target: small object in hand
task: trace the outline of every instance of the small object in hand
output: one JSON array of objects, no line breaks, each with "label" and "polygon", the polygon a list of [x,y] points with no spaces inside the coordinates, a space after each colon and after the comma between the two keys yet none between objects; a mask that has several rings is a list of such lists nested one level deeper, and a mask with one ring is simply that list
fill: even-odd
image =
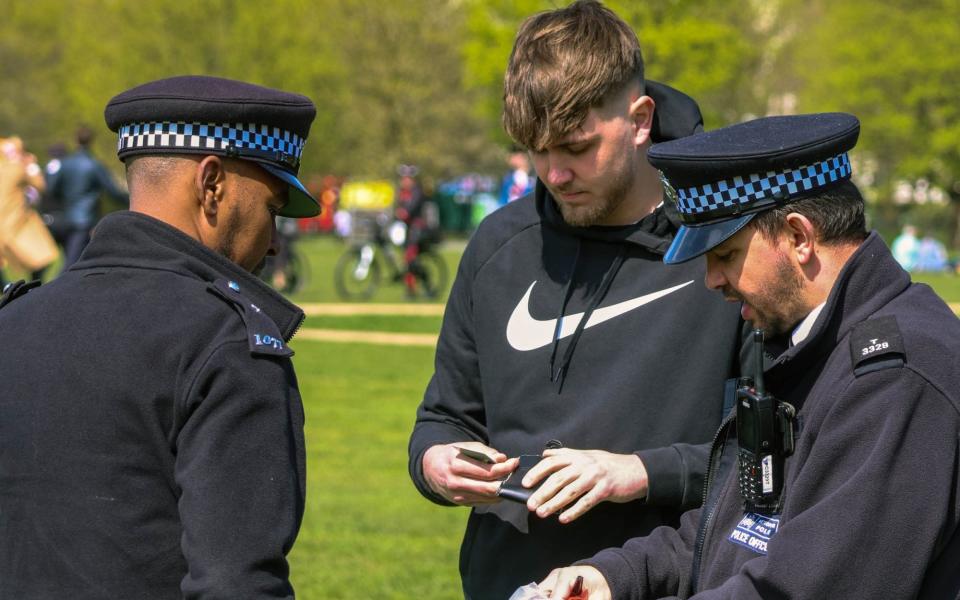
[{"label": "small object in hand", "polygon": [[498,496],[506,499],[525,504],[533,493],[542,485],[542,481],[532,488],[525,488],[522,484],[522,480],[529,470],[535,466],[543,457],[540,455],[520,455],[517,469],[512,473],[502,482],[498,491]]},{"label": "small object in hand", "polygon": [[567,600],[587,600],[589,592],[583,589],[583,576],[577,576],[577,577],[571,590],[570,595],[567,596]]},{"label": "small object in hand", "polygon": [[489,456],[481,452],[457,446],[456,447],[460,454],[467,457],[478,461],[485,464],[495,464],[495,460]]}]

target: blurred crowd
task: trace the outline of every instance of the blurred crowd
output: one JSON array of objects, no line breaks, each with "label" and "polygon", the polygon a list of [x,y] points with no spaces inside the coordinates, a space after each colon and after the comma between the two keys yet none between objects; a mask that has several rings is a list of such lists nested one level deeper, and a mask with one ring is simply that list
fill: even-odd
[{"label": "blurred crowd", "polygon": [[921,236],[915,226],[907,224],[895,239],[892,245],[892,251],[896,259],[904,269],[910,272],[939,272],[952,271],[957,272],[960,266],[957,261],[951,261],[946,248],[944,244],[930,235]]},{"label": "blurred crowd", "polygon": [[22,140],[16,136],[0,139],[1,154],[0,159],[0,285],[4,282],[3,269],[12,269],[33,279],[41,279],[62,254],[61,270],[68,268],[79,258],[101,213],[100,200],[104,197],[124,207],[128,201],[127,191],[117,184],[105,166],[92,155],[90,148],[95,135],[89,127],[81,126],[76,132],[74,149],[68,152],[65,144],[57,144],[47,149],[48,161],[41,167],[36,156],[25,149]]}]

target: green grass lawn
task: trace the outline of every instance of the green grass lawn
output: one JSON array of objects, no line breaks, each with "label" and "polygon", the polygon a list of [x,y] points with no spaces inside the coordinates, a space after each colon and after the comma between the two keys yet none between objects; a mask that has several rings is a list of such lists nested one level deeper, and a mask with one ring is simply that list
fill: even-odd
[{"label": "green grass lawn", "polygon": [[406,316],[384,315],[355,315],[353,316],[309,316],[303,326],[309,328],[379,331],[402,333],[439,333],[442,317],[438,316]]},{"label": "green grass lawn", "polygon": [[960,303],[960,276],[952,274],[928,273],[916,273],[912,275],[912,279],[916,282],[924,283],[931,286],[947,303]]},{"label": "green grass lawn", "polygon": [[307,505],[299,538],[290,557],[293,582],[299,596],[308,600],[316,598],[370,599],[462,599],[457,568],[459,546],[467,513],[466,509],[438,507],[420,497],[407,476],[406,445],[417,407],[432,370],[433,349],[322,343],[294,339],[295,363],[305,407],[308,468]]}]

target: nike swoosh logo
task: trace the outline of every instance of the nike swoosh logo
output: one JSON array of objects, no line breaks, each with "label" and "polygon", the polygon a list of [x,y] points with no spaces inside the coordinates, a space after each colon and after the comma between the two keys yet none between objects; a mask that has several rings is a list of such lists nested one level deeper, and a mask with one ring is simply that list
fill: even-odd
[{"label": "nike swoosh logo", "polygon": [[[513,311],[508,322],[506,332],[508,343],[517,351],[528,351],[551,345],[558,319],[538,320],[531,316],[529,309],[529,302],[532,291],[537,282],[534,281]],[[602,308],[595,309],[584,328],[589,328],[622,315],[692,284],[694,279],[685,283]],[[559,335],[560,339],[572,335],[583,318],[584,312],[563,316]]]}]

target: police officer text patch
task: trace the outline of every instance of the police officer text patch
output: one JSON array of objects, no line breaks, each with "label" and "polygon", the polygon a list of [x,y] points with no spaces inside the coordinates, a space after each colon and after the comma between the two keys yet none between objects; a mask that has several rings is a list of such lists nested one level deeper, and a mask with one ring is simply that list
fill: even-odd
[{"label": "police officer text patch", "polygon": [[252,303],[242,293],[239,285],[234,281],[227,281],[220,279],[208,286],[212,291],[235,306],[246,327],[250,350],[251,354],[256,354],[289,357],[293,355],[293,351],[286,345],[276,324],[256,305]]},{"label": "police officer text patch", "polygon": [[905,359],[905,351],[901,335],[895,317],[891,316],[885,316],[867,320],[857,325],[851,333],[851,357],[854,369],[854,374],[858,376],[880,369],[903,366]]},{"label": "police officer text patch", "polygon": [[746,513],[728,537],[728,540],[759,554],[766,555],[768,551],[768,544],[778,529],[780,520],[778,517],[765,516],[755,513]]}]

